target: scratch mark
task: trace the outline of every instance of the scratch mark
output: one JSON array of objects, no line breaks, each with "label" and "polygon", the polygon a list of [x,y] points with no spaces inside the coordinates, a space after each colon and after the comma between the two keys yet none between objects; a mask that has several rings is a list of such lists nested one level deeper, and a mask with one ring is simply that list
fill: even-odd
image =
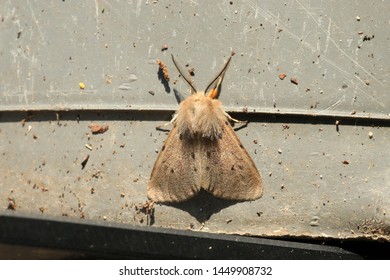
[{"label": "scratch mark", "polygon": [[345,101],[345,95],[343,95],[340,99],[335,102],[323,110],[322,110],[317,113],[322,113],[326,111],[330,111],[328,110],[333,109],[336,107],[341,103]]},{"label": "scratch mark", "polygon": [[[311,31],[310,31],[304,36],[305,37],[301,39],[301,42],[299,47],[296,53],[297,54],[299,54],[303,48],[303,47],[305,44],[306,42],[307,44],[307,39],[311,33]],[[314,48],[313,45],[312,48]]]},{"label": "scratch mark", "polygon": [[348,72],[344,70],[335,64],[334,63],[323,56],[322,56],[319,58],[326,62],[332,66],[337,70],[344,75],[348,77],[353,77],[351,76],[353,75]]},{"label": "scratch mark", "polygon": [[[302,45],[311,50],[312,53],[315,53],[319,47],[315,47],[306,41],[300,39],[302,38],[293,33],[288,29],[286,25],[283,24],[277,16],[273,14],[269,11],[264,10],[258,7],[256,3],[255,7],[252,2],[248,1],[244,1],[251,9],[255,11],[257,18],[259,15],[262,17],[268,22],[273,25],[277,25],[278,27],[274,29],[277,30],[282,27],[284,33],[288,34],[290,36],[297,41],[301,42]],[[257,27],[249,30],[248,33],[250,32],[254,32],[258,30],[264,28],[262,27]]]},{"label": "scratch mark", "polygon": [[227,12],[226,10],[225,12],[225,8],[224,10],[219,4],[218,7],[221,12],[222,13],[223,13],[226,18],[230,20],[231,18]]},{"label": "scratch mark", "polygon": [[[357,75],[353,75],[339,67],[331,61],[327,60],[326,58],[322,56],[321,59],[328,63],[328,64],[332,66],[338,71],[346,77],[349,78],[353,77],[360,81],[362,85],[366,86],[365,82],[358,76]],[[356,87],[357,89],[365,95],[367,96],[379,105],[384,108],[385,107],[384,103],[383,103],[379,101],[374,97],[365,91],[358,87]]]},{"label": "scratch mark", "polygon": [[136,6],[136,17],[139,17],[141,12],[142,0],[138,0]]},{"label": "scratch mark", "polygon": [[[382,86],[384,86],[382,82],[381,82],[368,71],[361,65],[344,51],[341,48],[333,39],[330,35],[329,37],[329,41],[337,48],[337,50],[341,53],[351,61],[362,70],[369,76],[374,80],[380,84]],[[317,21],[312,13],[298,0],[295,0],[302,8],[311,18],[317,25],[325,34],[327,33],[321,26],[319,22]]]},{"label": "scratch mark", "polygon": [[98,18],[99,14],[99,5],[97,0],[95,0],[95,8],[96,18]]},{"label": "scratch mark", "polygon": [[39,22],[36,17],[33,9],[29,0],[27,0],[28,5],[31,12],[32,17],[37,28],[44,45],[46,45],[46,41],[43,35],[43,33],[40,27]]},{"label": "scratch mark", "polygon": [[328,29],[326,33],[326,37],[325,48],[324,53],[327,53],[328,48],[330,39],[331,23],[331,18],[329,18],[328,27]]},{"label": "scratch mark", "polygon": [[371,99],[383,108],[386,108],[386,105],[382,102],[379,101],[371,95],[365,91],[358,87],[356,89],[361,92],[365,95]]},{"label": "scratch mark", "polygon": [[28,92],[25,88],[23,92],[25,102],[27,106],[29,104],[28,97]]}]

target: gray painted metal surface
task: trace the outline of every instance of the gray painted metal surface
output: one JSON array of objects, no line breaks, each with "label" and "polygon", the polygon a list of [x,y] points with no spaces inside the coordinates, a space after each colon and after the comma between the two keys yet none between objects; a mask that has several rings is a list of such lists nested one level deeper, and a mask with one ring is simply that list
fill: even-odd
[{"label": "gray painted metal surface", "polygon": [[[169,120],[177,105],[173,88],[187,94],[188,89],[180,79],[169,57],[172,51],[182,64],[194,69],[197,88],[203,88],[220,68],[232,49],[237,53],[225,78],[221,99],[228,112],[244,112],[238,117],[252,121],[247,128],[236,131],[264,177],[265,191],[262,198],[254,202],[234,203],[219,200],[202,193],[191,201],[175,205],[156,205],[153,226],[263,236],[299,236],[345,238],[359,237],[389,239],[389,221],[390,155],[389,148],[389,40],[388,3],[384,1],[357,3],[353,1],[220,1],[216,3],[209,1],[27,1],[2,1],[0,19],[0,176],[0,196],[3,209],[7,209],[10,200],[15,202],[18,213],[41,213],[48,216],[65,216],[95,220],[99,219],[132,224],[146,224],[147,217],[140,209],[146,200],[146,186],[152,167],[167,134],[154,129]],[[172,78],[167,85],[158,80],[157,58],[165,62]],[[92,122],[109,125],[109,130],[102,134],[92,135],[89,126]],[[83,169],[80,164],[90,155]],[[287,75],[283,81],[279,77],[283,72]],[[296,78],[297,84],[291,83],[290,78]],[[335,120],[341,121],[336,130]]]}]

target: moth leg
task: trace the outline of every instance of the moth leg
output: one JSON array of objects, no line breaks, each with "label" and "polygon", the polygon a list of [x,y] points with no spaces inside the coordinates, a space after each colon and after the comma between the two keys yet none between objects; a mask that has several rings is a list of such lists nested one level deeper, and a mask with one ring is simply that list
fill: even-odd
[{"label": "moth leg", "polygon": [[173,118],[171,119],[172,120],[162,125],[156,127],[157,130],[168,131],[170,130],[163,128],[169,125],[174,123],[176,121],[177,115],[175,114]]},{"label": "moth leg", "polygon": [[225,116],[227,117],[229,121],[236,123],[239,123],[243,124],[239,129],[244,127],[247,126],[248,122],[248,121],[237,120],[237,119],[231,117],[228,113],[224,112]]}]

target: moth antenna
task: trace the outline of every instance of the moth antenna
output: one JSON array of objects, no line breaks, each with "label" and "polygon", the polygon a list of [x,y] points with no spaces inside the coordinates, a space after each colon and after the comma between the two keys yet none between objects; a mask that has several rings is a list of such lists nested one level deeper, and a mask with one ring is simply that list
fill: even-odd
[{"label": "moth antenna", "polygon": [[230,56],[227,61],[224,65],[223,69],[218,73],[214,79],[210,82],[205,91],[205,94],[209,97],[213,99],[218,99],[221,89],[221,85],[224,78],[224,76],[227,70],[232,57],[235,55],[234,51],[232,51]]},{"label": "moth antenna", "polygon": [[196,88],[194,87],[193,82],[188,76],[181,66],[175,59],[173,55],[174,54],[171,54],[172,60],[175,66],[179,73],[188,84],[190,85],[191,89],[191,94],[193,94],[197,92]]}]

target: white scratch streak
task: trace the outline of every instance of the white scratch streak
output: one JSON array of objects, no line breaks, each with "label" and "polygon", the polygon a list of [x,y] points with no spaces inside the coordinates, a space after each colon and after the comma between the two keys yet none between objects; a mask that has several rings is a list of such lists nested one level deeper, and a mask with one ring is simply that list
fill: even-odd
[{"label": "white scratch streak", "polygon": [[325,47],[324,53],[327,53],[328,48],[330,39],[331,23],[331,18],[329,18],[328,29],[326,34],[326,38]]},{"label": "white scratch streak", "polygon": [[39,22],[36,17],[33,9],[29,0],[27,0],[28,5],[31,12],[31,14],[35,24],[36,25],[42,41],[43,41],[43,44],[46,44],[46,41],[43,35],[43,33],[39,25]]},{"label": "white scratch streak", "polygon": [[[355,60],[351,57],[344,51],[341,48],[332,38],[332,37],[329,36],[329,40],[338,50],[341,53],[350,60],[357,66],[362,70],[369,76],[377,82],[382,86],[384,86],[382,82],[381,82],[374,76],[361,65]],[[314,17],[312,13],[298,0],[295,0],[302,8],[312,19],[322,31],[326,34],[327,32],[323,29],[319,23]]]},{"label": "white scratch streak", "polygon": [[95,8],[96,18],[98,18],[99,14],[99,5],[97,0],[95,0]]}]

